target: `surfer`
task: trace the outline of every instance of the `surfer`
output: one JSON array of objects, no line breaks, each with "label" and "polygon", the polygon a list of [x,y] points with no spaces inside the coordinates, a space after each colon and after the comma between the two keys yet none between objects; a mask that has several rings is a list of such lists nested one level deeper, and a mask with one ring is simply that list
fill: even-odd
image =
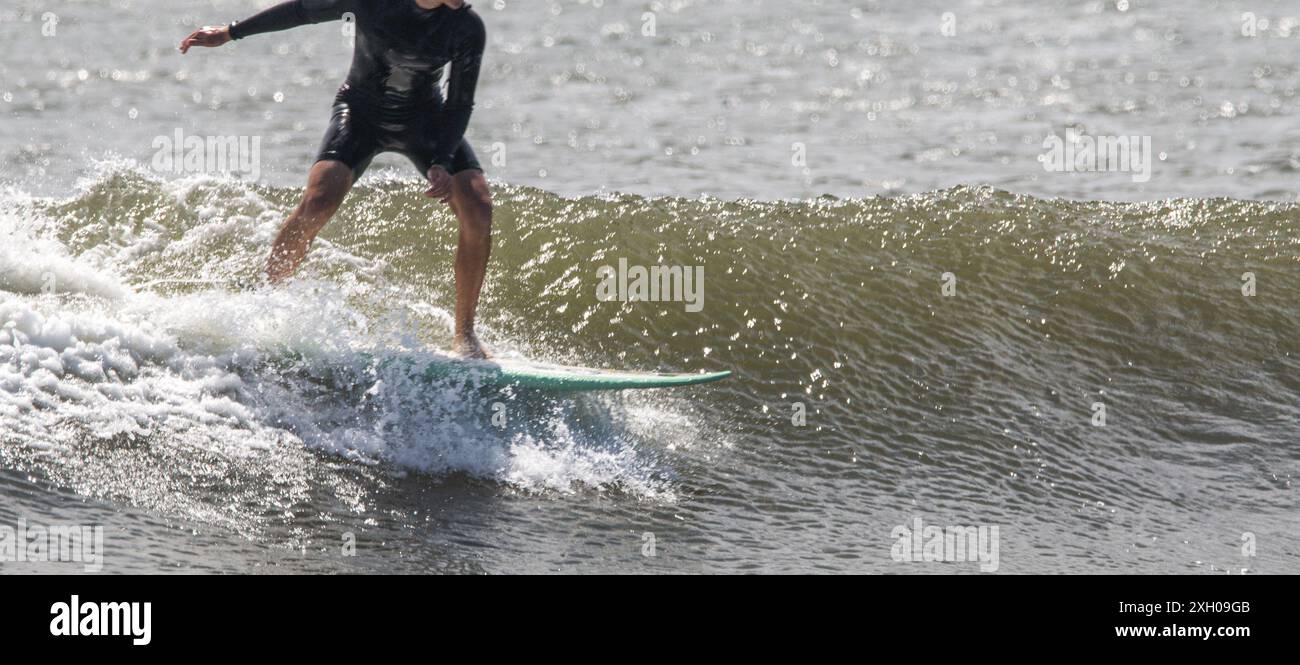
[{"label": "surfer", "polygon": [[[491,199],[482,169],[464,135],[471,112],[485,41],[485,29],[479,16],[462,0],[289,0],[229,26],[203,28],[184,38],[179,49],[185,54],[191,46],[214,47],[252,35],[284,30],[311,23],[345,19],[356,23],[356,40],[350,72],[335,97],[332,116],[300,203],[284,222],[268,259],[267,276],[273,285],[289,278],[303,261],[314,238],[328,222],[376,154],[387,151],[404,154],[430,183],[424,195],[448,203],[459,221],[459,242],[455,257],[455,350],[465,357],[488,357],[474,332],[475,313],[490,254]],[[439,83],[445,65],[450,69],[446,99],[442,98]]]}]

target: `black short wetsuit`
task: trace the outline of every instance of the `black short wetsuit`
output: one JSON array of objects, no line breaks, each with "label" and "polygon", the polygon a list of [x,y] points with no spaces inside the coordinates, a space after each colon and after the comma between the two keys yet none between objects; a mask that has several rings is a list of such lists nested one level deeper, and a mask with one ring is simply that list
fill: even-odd
[{"label": "black short wetsuit", "polygon": [[[469,121],[485,40],[485,30],[481,19],[467,4],[456,10],[444,5],[432,10],[419,7],[414,0],[290,0],[230,26],[232,39],[324,21],[347,20],[356,22],[354,58],[347,78],[336,96],[332,118],[316,160],[342,160],[359,178],[375,155],[386,150],[404,154],[424,173],[435,163],[452,173],[481,167],[463,135]],[[442,69],[451,63],[447,97],[444,102],[439,87]]]}]

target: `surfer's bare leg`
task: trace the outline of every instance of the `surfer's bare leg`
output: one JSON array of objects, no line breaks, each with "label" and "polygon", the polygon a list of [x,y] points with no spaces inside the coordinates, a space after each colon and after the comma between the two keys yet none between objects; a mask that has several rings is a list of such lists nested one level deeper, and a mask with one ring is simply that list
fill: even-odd
[{"label": "surfer's bare leg", "polygon": [[459,221],[459,242],[455,257],[456,302],[455,307],[455,350],[466,357],[486,358],[488,354],[476,337],[474,328],[476,311],[489,260],[491,245],[492,206],[488,185],[482,171],[470,169],[453,175],[450,204]]},{"label": "surfer's bare leg", "polygon": [[353,178],[352,169],[342,162],[333,160],[322,160],[315,163],[309,174],[308,183],[301,202],[285,221],[274,243],[267,268],[267,276],[272,284],[278,284],[294,274],[304,259],[314,239],[338,209],[352,186]]}]

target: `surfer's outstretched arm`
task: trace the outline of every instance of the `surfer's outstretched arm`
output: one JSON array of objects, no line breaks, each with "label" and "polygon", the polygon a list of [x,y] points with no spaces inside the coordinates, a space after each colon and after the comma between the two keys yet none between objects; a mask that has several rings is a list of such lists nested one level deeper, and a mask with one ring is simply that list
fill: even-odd
[{"label": "surfer's outstretched arm", "polygon": [[341,19],[351,11],[355,0],[288,0],[262,11],[242,21],[237,21],[228,26],[203,28],[189,35],[179,46],[183,55],[192,46],[216,47],[231,41],[252,35],[286,30],[308,24]]}]

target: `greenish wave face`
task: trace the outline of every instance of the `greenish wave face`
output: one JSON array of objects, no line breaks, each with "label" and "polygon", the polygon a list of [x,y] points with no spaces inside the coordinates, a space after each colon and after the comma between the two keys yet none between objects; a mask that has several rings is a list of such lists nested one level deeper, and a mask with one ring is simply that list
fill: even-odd
[{"label": "greenish wave face", "polygon": [[[732,371],[722,383],[636,395],[569,396],[488,391],[423,379],[369,361],[376,351],[418,355],[448,346],[455,226],[449,211],[422,198],[416,182],[389,178],[363,181],[318,241],[298,281],[285,289],[244,291],[221,285],[257,279],[272,235],[300,192],[207,178],[164,182],[121,168],[67,200],[9,198],[1,212],[18,240],[1,250],[0,412],[9,467],[36,470],[80,492],[265,538],[304,527],[278,507],[297,505],[362,519],[361,504],[377,503],[406,516],[390,526],[400,538],[414,514],[381,498],[414,474],[429,483],[466,482],[557,507],[538,518],[564,523],[583,510],[561,498],[594,493],[622,498],[616,513],[638,514],[635,505],[685,516],[700,542],[699,561],[746,551],[722,536],[754,513],[775,520],[769,543],[780,552],[799,549],[797,521],[815,516],[852,548],[872,546],[864,523],[905,523],[919,510],[940,519],[1035,527],[1006,534],[1004,546],[1074,548],[1117,559],[1114,529],[1169,535],[1191,514],[1214,508],[1219,520],[1257,521],[1294,510],[1294,425],[1300,406],[1296,205],[1211,199],[1132,204],[1035,199],[990,189],[960,188],[901,198],[767,202],[621,196],[572,198],[496,183],[493,259],[481,309],[485,340],[504,357],[642,371]],[[196,473],[224,479],[174,499],[164,490]],[[663,287],[635,299],[639,269]],[[1018,570],[1052,570],[1031,557]]]}]

